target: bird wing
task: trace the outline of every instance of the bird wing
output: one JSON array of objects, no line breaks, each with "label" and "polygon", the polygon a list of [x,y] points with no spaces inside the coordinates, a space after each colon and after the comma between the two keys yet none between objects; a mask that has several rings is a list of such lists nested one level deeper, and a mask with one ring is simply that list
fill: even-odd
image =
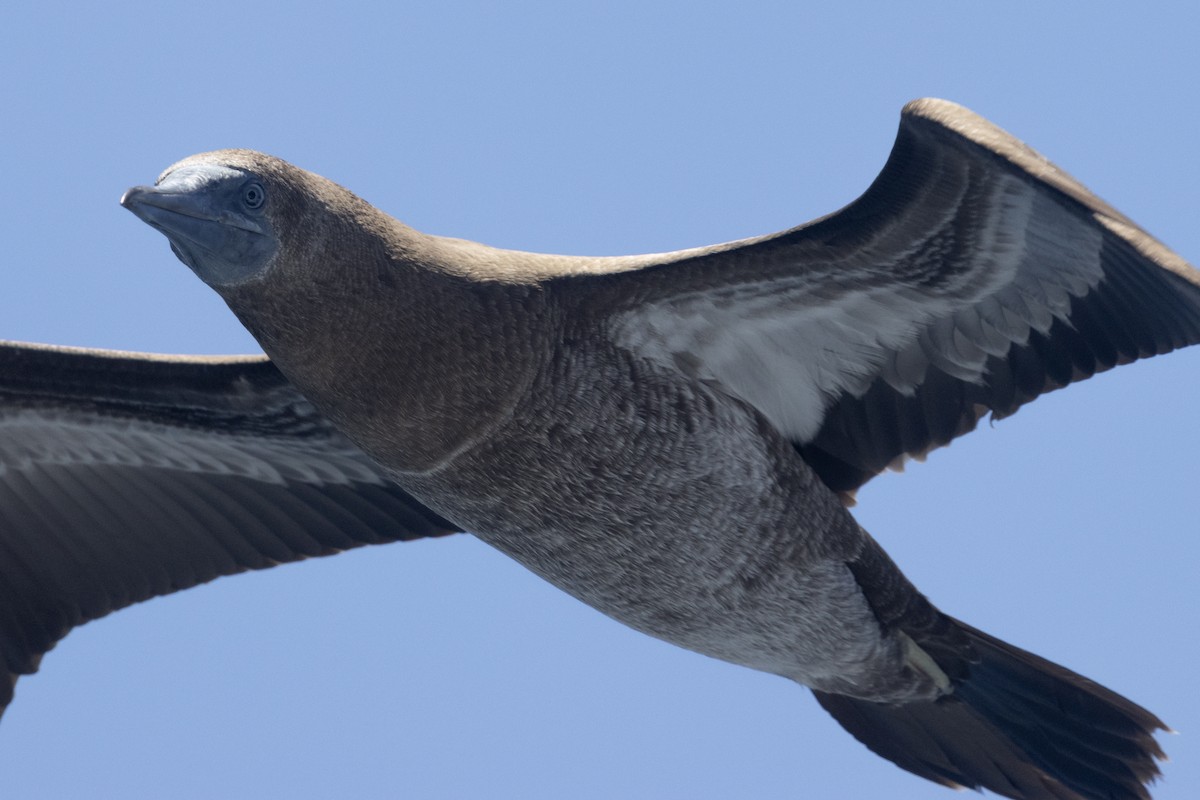
[{"label": "bird wing", "polygon": [[458,530],[400,489],[307,403],[265,357],[208,358],[159,356],[0,342],[0,714],[11,699],[16,677],[35,671],[42,655],[73,627],[134,603],[201,584],[221,576],[371,544],[442,535]]},{"label": "bird wing", "polygon": [[834,214],[779,234],[660,256],[655,263],[609,273],[600,280],[627,284],[617,296],[634,298],[611,314],[612,335],[624,348],[721,386],[751,403],[793,442],[830,488],[847,494],[904,457],[920,456],[973,429],[985,413],[1002,418],[1038,396],[1120,364],[1200,342],[1200,273],[1035,151],[977,115],[947,101],[925,99],[905,106],[896,143],[882,173],[860,198]]}]

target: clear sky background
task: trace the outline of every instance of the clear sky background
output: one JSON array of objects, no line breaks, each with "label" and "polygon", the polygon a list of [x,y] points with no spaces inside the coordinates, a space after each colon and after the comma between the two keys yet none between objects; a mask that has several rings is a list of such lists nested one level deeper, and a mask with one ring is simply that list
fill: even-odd
[{"label": "clear sky background", "polygon": [[[253,352],[258,348],[220,301],[171,255],[165,240],[116,204],[121,192],[190,153],[229,146],[266,150],[337,181],[416,228],[512,248],[592,254],[662,251],[775,231],[834,210],[861,193],[884,164],[904,101],[929,94],[962,102],[1026,140],[1193,262],[1200,261],[1200,53],[1196,12],[1184,3],[643,3],[398,3],[386,12],[358,3],[206,3],[10,4],[0,17],[1,338],[167,352]],[[72,633],[18,689],[0,728],[0,795],[10,798],[822,798],[943,798],[953,796],[872,756],[821,711],[804,688],[685,652],[626,629],[564,595],[475,540],[465,537],[375,548],[230,579],[123,611]],[[1200,693],[1197,689],[1200,573],[1197,398],[1200,348],[1124,368],[1053,395],[862,491],[857,514],[922,590],[950,614],[1080,671],[1146,705],[1183,733],[1163,740],[1172,758],[1156,798],[1200,798]]]}]

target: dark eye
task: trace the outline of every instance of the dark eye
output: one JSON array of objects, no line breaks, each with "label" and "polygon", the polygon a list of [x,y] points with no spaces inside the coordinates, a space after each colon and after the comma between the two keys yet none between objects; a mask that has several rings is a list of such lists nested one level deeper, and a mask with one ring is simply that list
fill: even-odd
[{"label": "dark eye", "polygon": [[249,209],[253,210],[261,208],[265,202],[266,198],[265,188],[257,182],[247,183],[242,189],[241,194],[243,204]]}]

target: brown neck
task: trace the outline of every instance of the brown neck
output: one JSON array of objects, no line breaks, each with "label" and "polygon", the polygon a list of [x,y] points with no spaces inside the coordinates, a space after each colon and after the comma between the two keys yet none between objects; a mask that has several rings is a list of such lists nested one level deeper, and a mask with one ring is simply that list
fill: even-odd
[{"label": "brown neck", "polygon": [[[537,286],[475,280],[452,273],[438,264],[439,250],[434,240],[397,224],[389,231],[335,238],[325,253],[280,253],[281,262],[263,280],[224,292],[228,304],[288,378],[344,433],[379,460],[403,471],[423,472],[435,469],[474,444],[507,417],[529,385],[555,327],[545,295]],[[355,248],[338,247],[338,239],[354,242]]]}]

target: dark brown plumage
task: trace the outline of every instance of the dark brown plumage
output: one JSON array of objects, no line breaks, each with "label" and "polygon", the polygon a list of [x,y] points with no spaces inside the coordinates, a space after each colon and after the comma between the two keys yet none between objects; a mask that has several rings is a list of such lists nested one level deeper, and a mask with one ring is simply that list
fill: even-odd
[{"label": "dark brown plumage", "polygon": [[[971,113],[941,100],[909,104],[893,154],[871,189],[842,211],[780,234],[674,253],[601,259],[519,253],[415,232],[329,181],[257,152],[223,151],[192,157],[168,169],[154,186],[131,189],[122,203],[169,237],[176,255],[223,297],[273,360],[196,363],[9,347],[0,363],[25,365],[0,380],[0,421],[34,417],[32,457],[1,452],[0,511],[11,519],[0,542],[13,556],[0,576],[0,643],[11,674],[22,674],[70,626],[143,598],[236,571],[367,543],[468,530],[562,588],[629,626],[693,650],[799,681],[858,739],[903,768],[940,783],[986,788],[1012,798],[1142,798],[1157,771],[1159,718],[1105,688],[944,615],[922,596],[844,508],[843,498],[890,464],[947,443],[989,414],[1005,416],[1041,394],[1122,363],[1200,342],[1200,274],[1144,232],[1018,141]],[[99,557],[99,570],[78,570],[83,553]],[[62,445],[97,434],[104,445]]]}]

